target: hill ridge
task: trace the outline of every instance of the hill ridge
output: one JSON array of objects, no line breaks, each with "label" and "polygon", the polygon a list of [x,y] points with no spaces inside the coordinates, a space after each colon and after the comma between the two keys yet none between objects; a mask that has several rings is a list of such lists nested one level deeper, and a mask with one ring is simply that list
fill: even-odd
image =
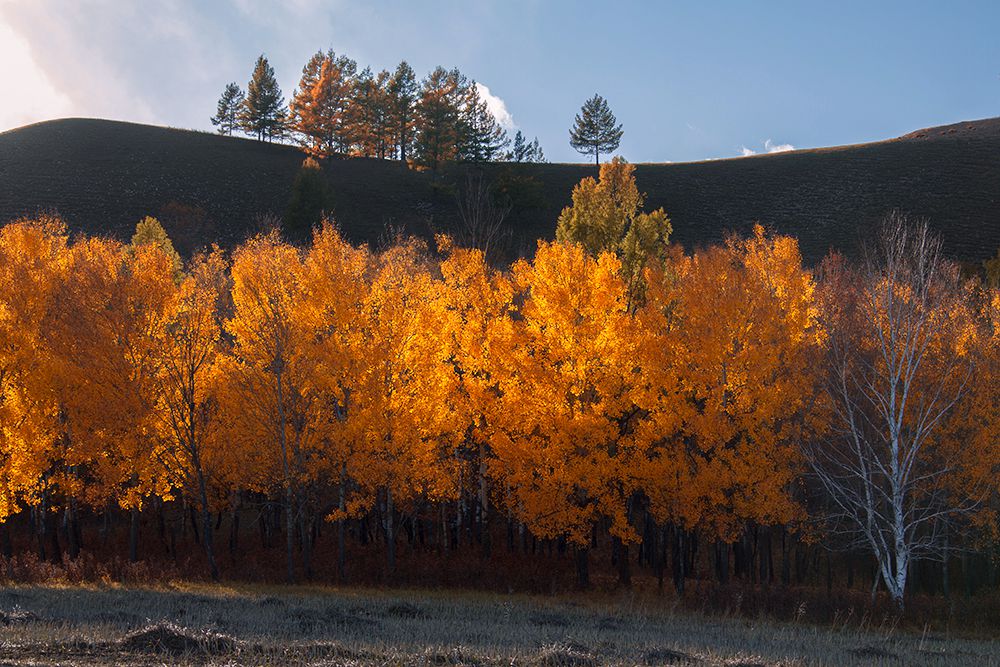
[{"label": "hill ridge", "polygon": [[[882,141],[694,162],[636,164],[636,181],[650,208],[664,207],[673,221],[674,239],[688,247],[720,241],[727,232],[746,233],[757,220],[776,231],[797,236],[807,261],[815,262],[832,247],[851,254],[860,235],[888,210],[899,208],[928,219],[943,236],[948,254],[964,261],[978,261],[994,255],[1000,244],[1000,117],[922,129]],[[104,119],[70,118],[36,123],[0,133],[0,222],[49,209],[62,214],[72,230],[128,238],[136,221],[145,215],[175,216],[164,224],[183,253],[215,240],[231,247],[262,226],[261,216],[281,215],[303,155],[297,147],[198,131]],[[440,177],[407,168],[398,162],[364,158],[330,158],[323,164],[336,198],[335,217],[351,241],[376,243],[388,226],[426,236],[455,225],[457,217],[450,180],[457,179],[456,167]],[[490,164],[483,167],[492,178],[514,175],[538,192],[509,216],[513,254],[531,253],[536,238],[551,238],[559,211],[568,203],[573,184],[595,171],[593,165],[563,163],[531,165]]]}]

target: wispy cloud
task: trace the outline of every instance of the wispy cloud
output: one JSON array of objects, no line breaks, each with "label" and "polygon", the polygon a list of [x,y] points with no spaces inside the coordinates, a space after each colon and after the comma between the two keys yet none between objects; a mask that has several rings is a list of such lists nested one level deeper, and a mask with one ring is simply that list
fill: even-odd
[{"label": "wispy cloud", "polygon": [[767,139],[764,143],[764,146],[767,153],[774,153],[790,151],[796,149],[793,145],[789,143],[775,144],[771,139]]},{"label": "wispy cloud", "polygon": [[795,146],[789,143],[775,143],[769,138],[763,142],[763,150],[760,151],[741,145],[740,150],[741,156],[745,157],[755,155],[761,152],[766,153],[777,153],[795,150]]},{"label": "wispy cloud", "polygon": [[490,91],[489,87],[477,81],[476,85],[479,95],[486,103],[487,107],[500,125],[507,130],[513,130],[517,127],[503,99],[495,95]]}]

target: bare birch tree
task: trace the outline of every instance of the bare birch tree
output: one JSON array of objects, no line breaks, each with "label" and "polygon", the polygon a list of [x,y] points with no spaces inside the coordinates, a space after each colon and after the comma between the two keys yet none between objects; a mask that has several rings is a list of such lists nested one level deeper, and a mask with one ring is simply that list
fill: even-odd
[{"label": "bare birch tree", "polygon": [[456,203],[461,224],[457,232],[457,240],[460,245],[481,250],[488,262],[496,262],[504,252],[510,236],[510,230],[504,223],[511,210],[510,203],[497,203],[494,189],[481,170],[466,172],[466,182],[456,195]]},{"label": "bare birch tree", "polygon": [[956,495],[946,482],[960,463],[954,454],[958,449],[946,445],[946,421],[970,384],[974,362],[961,341],[973,325],[957,268],[942,257],[940,240],[933,236],[927,224],[894,211],[885,218],[857,268],[847,267],[843,261],[830,257],[824,265],[822,298],[829,333],[826,384],[832,418],[828,437],[806,448],[811,467],[831,506],[830,524],[856,548],[866,549],[874,556],[880,577],[897,606],[902,607],[908,571],[913,560],[943,558],[948,547],[941,536],[948,523],[974,510],[980,501],[973,489]]}]

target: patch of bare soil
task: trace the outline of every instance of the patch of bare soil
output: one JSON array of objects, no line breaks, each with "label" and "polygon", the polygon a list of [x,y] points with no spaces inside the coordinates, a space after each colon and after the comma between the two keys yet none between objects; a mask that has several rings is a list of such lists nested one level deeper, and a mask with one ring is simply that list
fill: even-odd
[{"label": "patch of bare soil", "polygon": [[120,649],[128,652],[164,654],[172,656],[183,656],[197,654],[217,656],[235,653],[237,649],[237,643],[232,637],[201,631],[191,631],[169,623],[157,623],[128,634],[119,643]]}]

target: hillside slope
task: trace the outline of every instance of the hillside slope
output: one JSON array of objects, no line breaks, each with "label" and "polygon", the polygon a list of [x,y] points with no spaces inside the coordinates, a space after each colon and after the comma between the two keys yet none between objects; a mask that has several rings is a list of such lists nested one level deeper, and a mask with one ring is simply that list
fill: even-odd
[{"label": "hillside slope", "polygon": [[[638,188],[648,193],[647,207],[664,207],[673,220],[675,240],[688,246],[717,241],[729,231],[745,232],[756,221],[799,238],[807,260],[814,263],[832,247],[852,252],[862,235],[891,207],[929,218],[945,238],[947,253],[960,260],[979,261],[994,254],[1000,245],[1000,118],[916,131],[898,139],[868,144],[691,163],[637,165]],[[64,215],[72,229],[127,238],[139,218],[150,214],[170,218],[172,211],[198,212],[166,226],[183,252],[215,240],[230,246],[258,229],[260,214],[282,214],[302,155],[296,148],[196,132],[102,120],[67,119],[36,124],[0,134],[0,222],[50,209]],[[407,169],[399,163],[370,159],[331,159],[323,166],[336,195],[336,217],[350,240],[375,243],[389,226],[424,235],[450,227],[455,221],[454,196],[446,181],[461,177],[454,173],[441,178]],[[568,202],[573,184],[596,171],[589,165],[490,165],[492,176],[514,173],[538,182],[534,205],[515,208],[510,217],[514,253],[530,252],[536,238],[552,236],[557,215]]]}]

